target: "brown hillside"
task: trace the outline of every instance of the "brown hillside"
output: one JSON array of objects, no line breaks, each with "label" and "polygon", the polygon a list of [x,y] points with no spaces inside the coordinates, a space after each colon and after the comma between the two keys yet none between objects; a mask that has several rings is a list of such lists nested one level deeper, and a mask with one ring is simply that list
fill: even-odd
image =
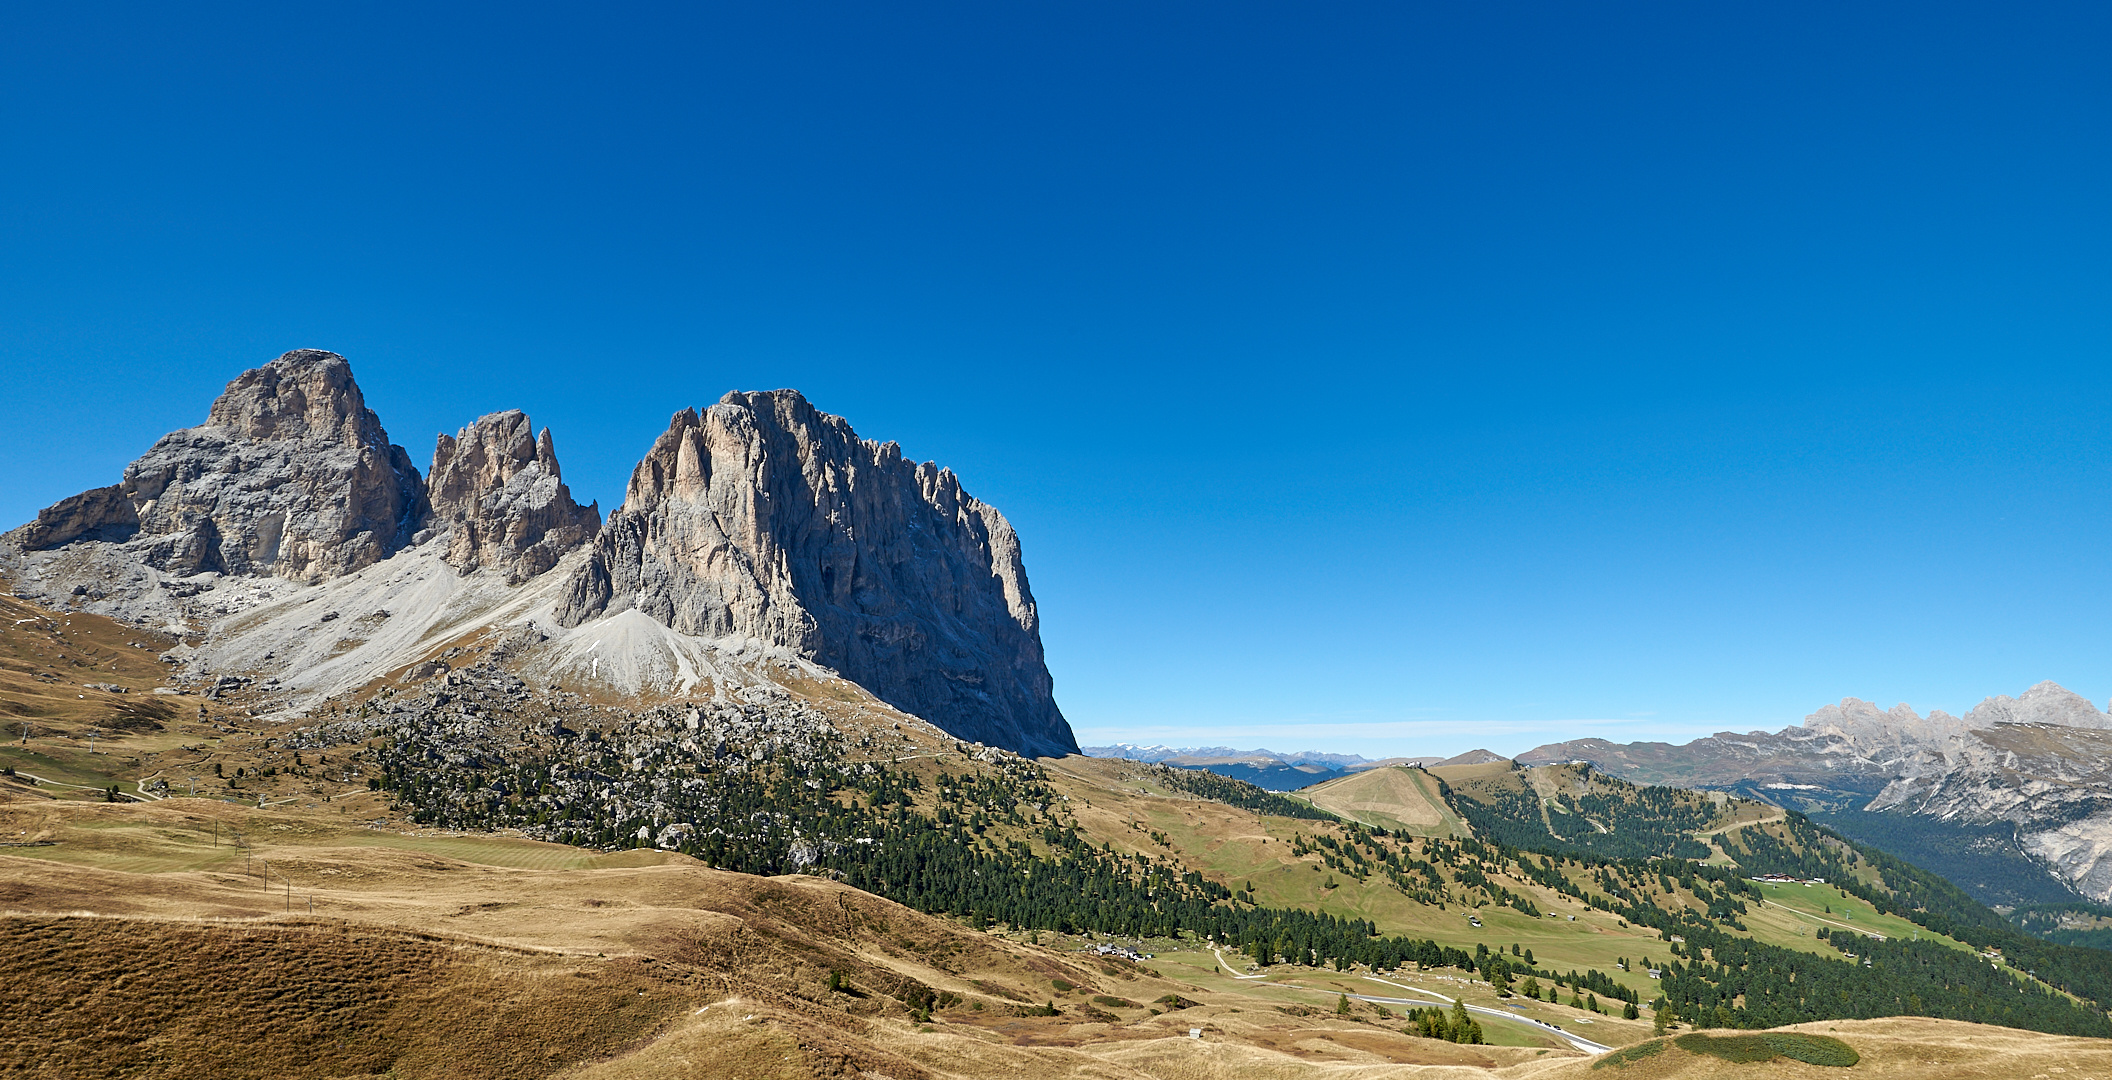
[{"label": "brown hillside", "polygon": [[1398,1019],[1368,1004],[1336,1017],[1332,991],[1160,974],[1157,966],[1046,949],[936,919],[817,877],[760,878],[711,870],[677,854],[631,851],[604,856],[504,837],[403,833],[348,824],[329,811],[264,810],[180,797],[146,805],[22,799],[0,804],[0,834],[50,841],[0,859],[0,982],[24,1008],[0,1011],[0,1074],[45,1077],[441,1077],[582,1076],[1369,1076],[1371,1067],[1415,1063],[1497,1068],[1574,1054],[1564,1047],[1463,1047],[1400,1035]]},{"label": "brown hillside", "polygon": [[1359,772],[1302,790],[1298,793],[1316,806],[1353,821],[1418,835],[1450,836],[1466,834],[1466,830],[1439,795],[1436,783],[1422,770],[1388,766]]},{"label": "brown hillside", "polygon": [[[1827,1036],[1847,1043],[1861,1058],[1853,1067],[1830,1067],[1783,1059],[1740,1064],[1680,1050],[1676,1039],[1666,1039],[1663,1050],[1625,1063],[1606,1059],[1565,1062],[1540,1075],[1563,1080],[1700,1080],[1739,1078],[1798,1080],[1852,1080],[1868,1076],[1904,1080],[1984,1080],[1998,1077],[2019,1080],[2098,1080],[2112,1073],[2112,1041],[2040,1034],[1998,1027],[1920,1018],[1893,1018],[1880,1020],[1834,1021],[1797,1025],[1779,1030]],[[1741,1033],[1706,1032],[1713,1038]]]}]

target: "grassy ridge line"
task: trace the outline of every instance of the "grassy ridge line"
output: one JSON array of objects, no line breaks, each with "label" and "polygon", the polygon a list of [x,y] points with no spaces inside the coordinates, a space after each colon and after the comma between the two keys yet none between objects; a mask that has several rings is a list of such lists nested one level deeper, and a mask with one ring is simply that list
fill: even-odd
[{"label": "grassy ridge line", "polygon": [[1340,821],[1340,816],[1304,801],[1268,791],[1250,783],[1203,770],[1191,770],[1150,763],[1137,763],[1146,773],[1166,787],[1264,815],[1311,820]]},{"label": "grassy ridge line", "polygon": [[[1460,814],[1495,839],[1507,858],[1522,850],[1584,861],[1599,892],[1583,893],[1555,865],[1518,861],[1540,883],[1617,914],[1629,922],[1685,939],[1684,957],[1666,964],[1660,1010],[1703,1026],[1760,1028],[1821,1019],[1923,1014],[2095,1037],[2112,1036],[2103,1009],[2080,1007],[2039,984],[2023,984],[1974,957],[1937,942],[1889,942],[1862,950],[1881,952],[1882,959],[1832,957],[1755,941],[1740,919],[1761,891],[1742,877],[1767,869],[1703,866],[1687,858],[1672,827],[1695,823],[1700,807],[1679,804],[1692,794],[1609,781],[1572,805],[1644,815],[1669,807],[1680,810],[1614,845],[1624,851],[1655,851],[1655,859],[1609,858],[1607,852],[1580,851],[1575,836],[1556,834],[1539,812],[1540,796],[1514,773],[1445,788]],[[1997,916],[1936,877],[1876,852],[1871,861],[1890,880],[1934,889],[1936,881],[1949,889],[1942,896],[2008,936],[2021,937]],[[1676,873],[1681,887],[1708,901],[1707,913],[1660,908],[1651,898]],[[1894,909],[1836,859],[1828,876],[1840,877],[1881,913]],[[1842,954],[1863,937],[1844,934],[1820,935]],[[1815,830],[1801,845],[1810,852],[1825,849]],[[1764,828],[1745,828],[1736,834],[1772,838]],[[1718,884],[1716,890],[1694,888],[1704,877]],[[1790,828],[1811,828],[1803,819],[1787,819]],[[1949,927],[1924,911],[1922,922]],[[1743,850],[1768,842],[1746,839]]]}]

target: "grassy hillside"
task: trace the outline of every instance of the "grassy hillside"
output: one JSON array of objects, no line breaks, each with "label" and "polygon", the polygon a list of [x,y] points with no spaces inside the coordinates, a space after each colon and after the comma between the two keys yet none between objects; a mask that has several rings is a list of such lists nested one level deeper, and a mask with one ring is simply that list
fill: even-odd
[{"label": "grassy hillside", "polygon": [[1423,770],[1404,767],[1381,767],[1359,772],[1299,790],[1297,796],[1345,819],[1399,833],[1430,836],[1463,836],[1467,830],[1454,811],[1445,803],[1437,779]]},{"label": "grassy hillside", "polygon": [[[1573,1051],[1537,1019],[1612,1046],[1648,1039],[1658,1019],[1680,1030],[1919,1012],[2059,1032],[2112,1035],[2096,1003],[2112,997],[2112,979],[2080,950],[1992,936],[2013,928],[1933,878],[1767,806],[1717,795],[1633,786],[1569,764],[1522,770],[1507,762],[1371,771],[1290,799],[1222,778],[1111,759],[1028,760],[964,743],[869,702],[781,695],[759,703],[626,709],[527,686],[494,666],[331,704],[309,724],[262,726],[246,715],[245,690],[222,700],[162,694],[173,708],[153,725],[108,731],[85,716],[0,752],[7,844],[0,901],[15,911],[201,919],[304,918],[311,897],[318,915],[578,955],[677,955],[639,925],[756,927],[767,904],[732,912],[697,899],[771,880],[827,884],[842,905],[896,901],[952,936],[860,958],[932,990],[863,995],[921,1039],[924,1012],[1031,1040],[1171,1039],[1187,1029],[1155,1018],[1207,1005],[1224,1039],[1303,1062],[1449,1061],[1490,1067]],[[1146,998],[1113,985],[1101,961],[1072,961],[1041,995],[1002,972],[1111,937],[1158,956]],[[826,975],[852,968],[739,947],[727,978],[753,978],[803,1002],[835,1002]],[[1482,1007],[1483,1050],[1415,1036],[1400,1007],[1360,1003],[1345,994]],[[982,997],[935,975],[931,952],[989,942]],[[850,948],[824,904],[764,936],[822,935],[801,957]],[[1826,889],[1761,885],[1745,878],[1767,868],[1828,877]],[[704,1040],[734,1037],[667,1013],[651,1029]],[[1312,1058],[1283,1032],[1324,1030],[1329,1057]],[[656,1040],[640,1071],[691,1044],[682,1036]],[[908,1056],[917,1069],[942,1076],[952,1058]],[[566,1060],[604,1053],[552,1036]],[[759,1046],[808,1045],[776,1028]],[[892,1035],[859,1052],[904,1054]],[[1056,1003],[1059,1020],[1018,1012]],[[73,640],[109,628],[75,624]]]},{"label": "grassy hillside", "polygon": [[261,809],[178,797],[150,804],[14,799],[0,802],[0,830],[51,841],[0,855],[0,981],[25,1008],[0,1016],[0,1073],[85,1077],[138,1075],[148,1064],[166,1076],[547,1076],[587,1067],[607,1076],[997,1076],[1014,1075],[1319,1076],[1336,1067],[1423,1063],[1497,1068],[1576,1053],[1543,1030],[1491,1019],[1489,1045],[1464,1046],[1406,1035],[1400,1011],[1357,1001],[1339,1011],[1339,991],[1308,968],[1253,981],[1226,974],[1204,942],[1174,942],[1146,963],[1078,953],[1088,939],[1043,931],[983,930],[927,916],[812,874],[770,878],[712,870],[679,853],[637,850],[598,855],[517,838],[373,829],[322,809]]}]

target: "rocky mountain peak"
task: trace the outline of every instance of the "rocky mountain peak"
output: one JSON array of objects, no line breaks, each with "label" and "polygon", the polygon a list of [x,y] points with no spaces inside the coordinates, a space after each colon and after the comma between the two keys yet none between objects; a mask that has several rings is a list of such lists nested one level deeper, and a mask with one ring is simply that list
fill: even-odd
[{"label": "rocky mountain peak", "polygon": [[387,438],[376,415],[366,406],[347,359],[336,353],[312,349],[291,350],[263,367],[246,371],[232,381],[210,407],[206,425],[229,430],[249,440],[313,439],[339,442],[346,446],[387,445]]},{"label": "rocky mountain peak", "polygon": [[570,579],[556,616],[566,627],[633,609],[682,634],[780,645],[840,672],[889,703],[933,722],[956,736],[1035,754],[1076,753],[1075,741],[1055,702],[1038,635],[1038,617],[1013,529],[1000,512],[966,494],[951,470],[907,461],[896,444],[861,440],[844,419],[817,410],[797,391],[731,392],[711,407],[678,411],[633,473],[622,509],[610,516],[587,564]]},{"label": "rocky mountain peak", "polygon": [[2029,723],[2097,729],[2112,728],[2112,717],[2100,711],[2087,699],[2047,679],[2035,685],[2016,698],[2002,695],[1989,696],[1968,713],[1965,722],[1975,728],[1985,728],[1997,723]]},{"label": "rocky mountain peak", "polygon": [[[962,738],[1034,755],[1076,753],[1075,737],[1055,704],[1017,535],[1002,514],[968,494],[950,469],[906,460],[897,444],[870,442],[793,390],[731,393],[708,407],[678,411],[634,471],[622,508],[603,522],[597,505],[579,506],[562,480],[553,438],[517,409],[490,414],[437,441],[428,485],[367,406],[344,356],[296,349],[229,382],[201,425],[168,434],[125,470],[122,482],[64,499],[0,540],[0,565],[23,596],[193,633],[211,627],[194,663],[253,668],[272,660],[280,677],[310,690],[359,685],[421,653],[424,632],[456,632],[471,619],[553,620],[558,659],[577,658],[587,679],[613,668],[629,691],[690,685],[752,664],[845,680]],[[325,630],[319,601],[366,610],[368,622]],[[401,573],[361,571],[416,545]],[[585,546],[577,566],[516,591]],[[328,588],[297,599],[284,580]],[[620,621],[605,641],[597,620]]]},{"label": "rocky mountain peak", "polygon": [[1841,737],[1866,754],[1906,744],[1941,744],[1944,740],[1961,736],[1970,729],[1968,723],[1940,710],[1932,710],[1925,718],[1903,702],[1888,710],[1880,710],[1875,704],[1850,696],[1838,704],[1825,706],[1806,717],[1803,727],[1813,732]]},{"label": "rocky mountain peak", "polygon": [[317,581],[355,571],[386,556],[405,543],[426,508],[424,484],[401,447],[393,445],[361,394],[343,356],[317,350],[296,350],[238,376],[211,406],[206,424],[166,435],[127,468],[120,483],[62,500],[9,537],[22,551],[46,550],[84,540],[124,545],[128,560],[178,578],[208,572]]},{"label": "rocky mountain peak", "polygon": [[550,570],[563,555],[589,542],[601,526],[598,505],[578,506],[562,480],[550,429],[544,428],[537,438],[529,417],[517,409],[483,416],[453,436],[439,435],[427,484],[432,511],[426,527],[447,536],[446,561],[462,574],[488,567],[514,583]]},{"label": "rocky mountain peak", "polygon": [[1934,746],[1973,730],[1986,729],[1998,723],[2031,723],[2088,728],[2112,728],[2112,717],[2096,709],[2091,702],[2051,681],[2042,681],[2015,698],[2005,695],[1989,696],[1962,718],[1934,709],[1925,718],[1904,703],[1882,711],[1873,704],[1850,696],[1837,705],[1824,706],[1807,717],[1803,726],[1815,732],[1838,735],[1867,750],[1913,743]]}]

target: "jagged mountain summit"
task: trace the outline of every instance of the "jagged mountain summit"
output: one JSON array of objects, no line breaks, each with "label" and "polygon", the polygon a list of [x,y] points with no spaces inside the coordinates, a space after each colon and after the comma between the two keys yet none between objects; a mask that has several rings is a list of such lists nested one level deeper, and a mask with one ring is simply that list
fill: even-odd
[{"label": "jagged mountain summit", "polygon": [[453,436],[438,435],[428,486],[433,512],[431,526],[450,534],[445,560],[464,575],[488,566],[516,584],[553,568],[564,554],[586,545],[600,530],[599,505],[578,506],[562,481],[552,435],[546,427],[538,438],[528,417],[518,409],[485,415]]},{"label": "jagged mountain summit", "polygon": [[679,411],[634,472],[625,500],[569,582],[555,615],[566,628],[632,609],[684,635],[756,639],[813,658],[908,712],[950,717],[949,729],[964,737],[1044,755],[1077,753],[1075,740],[1056,706],[1038,635],[1038,617],[1013,528],[1000,512],[967,494],[951,470],[905,460],[897,444],[860,439],[845,419],[817,411],[795,390],[730,394],[707,409]]},{"label": "jagged mountain summit", "polygon": [[2078,896],[2112,902],[2112,716],[2054,682],[2044,680],[2017,697],[1990,696],[1961,718],[1936,709],[1924,716],[1903,703],[1887,710],[1853,697],[1815,711],[1801,725],[1777,732],[1721,733],[1682,745],[1581,740],[1541,746],[1518,756],[1521,764],[1586,761],[1607,772],[1637,782],[1731,790],[1796,808],[1937,870],[1990,903],[2054,901]]},{"label": "jagged mountain summit", "polygon": [[12,537],[23,551],[47,551],[85,539],[122,545],[139,564],[177,577],[209,572],[233,575],[270,575],[309,583],[345,574],[374,563],[405,546],[426,508],[426,488],[403,448],[392,444],[375,413],[367,408],[344,357],[317,350],[296,350],[236,378],[212,404],[205,424],[166,435],[126,469],[121,483],[76,495],[45,510]]},{"label": "jagged mountain summit", "polygon": [[562,479],[552,435],[516,409],[488,415],[437,441],[431,471],[424,478],[366,405],[344,356],[304,348],[237,377],[211,406],[206,423],[162,438],[114,484],[65,499],[0,539],[0,569],[18,595],[203,640],[168,655],[187,678],[268,687],[285,715],[382,680],[419,676],[463,651],[504,656],[519,669],[632,698],[726,694],[785,677],[853,682],[873,697],[963,738],[1032,754],[1072,754],[1076,742],[1054,701],[1017,536],[1000,512],[966,494],[951,470],[906,461],[895,444],[859,440],[845,420],[817,411],[794,391],[731,395],[702,412],[684,409],[635,471],[624,505],[604,524],[597,504],[579,505]]}]

